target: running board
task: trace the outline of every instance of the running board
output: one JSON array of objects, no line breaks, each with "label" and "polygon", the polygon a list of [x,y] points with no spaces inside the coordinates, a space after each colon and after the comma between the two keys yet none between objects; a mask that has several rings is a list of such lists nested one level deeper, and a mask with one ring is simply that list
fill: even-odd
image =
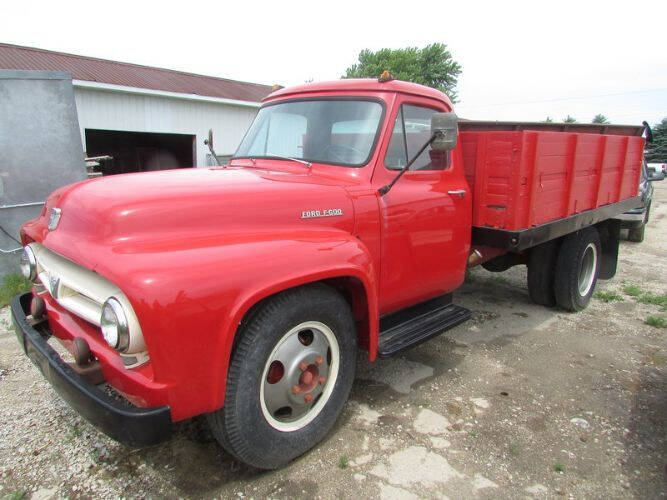
[{"label": "running board", "polygon": [[406,349],[413,347],[442,333],[468,320],[472,312],[465,308],[451,303],[451,294],[443,296],[398,312],[381,319],[378,351],[379,357],[388,357]]}]

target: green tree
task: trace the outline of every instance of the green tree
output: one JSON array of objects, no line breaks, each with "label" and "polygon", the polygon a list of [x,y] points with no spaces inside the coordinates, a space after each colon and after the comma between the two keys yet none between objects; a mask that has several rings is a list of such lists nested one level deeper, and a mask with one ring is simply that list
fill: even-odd
[{"label": "green tree", "polygon": [[646,143],[645,158],[648,163],[667,163],[667,117],[662,119],[661,123],[657,124],[652,128],[653,136],[653,143]]},{"label": "green tree", "polygon": [[568,114],[566,118],[563,119],[563,123],[567,123],[572,124],[577,123],[577,120],[573,117]]},{"label": "green tree", "polygon": [[378,78],[386,69],[397,79],[422,84],[439,90],[448,95],[454,103],[457,99],[456,87],[458,78],[461,72],[461,67],[452,57],[445,44],[441,43],[433,43],[423,48],[411,47],[399,49],[384,48],[374,52],[368,49],[362,50],[358,57],[358,62],[347,68],[343,78]]},{"label": "green tree", "polygon": [[544,123],[552,123],[555,121],[549,116],[548,115],[544,121]]},{"label": "green tree", "polygon": [[602,114],[596,114],[593,119],[591,123],[596,124],[610,124],[610,122],[606,116]]}]

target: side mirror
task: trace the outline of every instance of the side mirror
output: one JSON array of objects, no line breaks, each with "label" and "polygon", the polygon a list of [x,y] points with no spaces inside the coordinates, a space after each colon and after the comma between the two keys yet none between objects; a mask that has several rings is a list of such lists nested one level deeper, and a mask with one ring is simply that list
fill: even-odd
[{"label": "side mirror", "polygon": [[432,143],[431,148],[436,151],[449,151],[454,149],[457,145],[458,127],[458,118],[454,112],[440,112],[433,115],[431,119],[431,133],[436,136]]},{"label": "side mirror", "polygon": [[209,129],[208,135],[207,139],[204,140],[204,144],[208,146],[212,149],[214,147],[213,144],[213,133],[212,129]]}]

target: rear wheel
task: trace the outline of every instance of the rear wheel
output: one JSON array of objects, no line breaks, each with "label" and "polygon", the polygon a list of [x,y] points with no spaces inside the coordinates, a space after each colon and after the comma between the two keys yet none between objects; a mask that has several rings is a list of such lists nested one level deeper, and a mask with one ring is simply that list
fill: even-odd
[{"label": "rear wheel", "polygon": [[640,243],[644,241],[645,225],[643,224],[637,228],[633,228],[628,230],[628,241]]},{"label": "rear wheel", "polygon": [[224,448],[238,459],[257,468],[270,469],[282,466],[305,452],[319,442],[333,426],[347,399],[354,377],[356,353],[356,336],[350,307],[340,295],[326,285],[311,285],[284,292],[269,300],[239,332],[240,337],[230,364],[224,407],[208,416],[213,433]]},{"label": "rear wheel", "polygon": [[632,228],[628,230],[628,241],[640,243],[643,242],[644,238],[646,224],[648,223],[650,210],[650,204],[646,210],[644,219],[641,226],[636,228]]},{"label": "rear wheel", "polygon": [[558,246],[557,241],[549,241],[533,248],[530,253],[527,268],[527,278],[529,294],[533,302],[544,306],[551,307],[556,304],[556,300],[554,290],[554,281],[556,264],[558,253]]},{"label": "rear wheel", "polygon": [[565,237],[558,253],[554,283],[555,300],[560,307],[569,311],[580,311],[587,306],[594,291],[600,268],[601,251],[599,234],[595,228],[588,227]]}]

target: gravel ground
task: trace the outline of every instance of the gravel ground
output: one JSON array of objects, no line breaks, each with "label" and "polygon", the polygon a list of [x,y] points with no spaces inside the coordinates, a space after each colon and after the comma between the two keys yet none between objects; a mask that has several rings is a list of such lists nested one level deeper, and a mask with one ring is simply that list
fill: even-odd
[{"label": "gravel ground", "polygon": [[569,314],[532,305],[527,295],[524,266],[496,275],[477,268],[454,300],[474,311],[473,320],[400,356],[370,365],[361,357],[351,399],[334,430],[318,447],[282,470],[266,473],[254,471],[233,460],[214,443],[194,441],[181,425],[171,441],[151,449],[133,450],[118,444],[99,433],[63,403],[19,349],[10,327],[7,309],[0,311],[0,497],[16,498],[103,497],[129,497],[414,498],[418,497],[543,498],[561,497],[665,498],[667,485],[665,421],[667,417],[667,331],[643,324],[648,315],[667,315],[658,305],[645,304],[625,292],[627,285],[636,285],[644,292],[667,293],[667,187],[657,183],[651,221],[643,244],[622,243],[618,277],[599,284],[598,290],[616,293],[608,303],[597,297],[583,313]]}]

